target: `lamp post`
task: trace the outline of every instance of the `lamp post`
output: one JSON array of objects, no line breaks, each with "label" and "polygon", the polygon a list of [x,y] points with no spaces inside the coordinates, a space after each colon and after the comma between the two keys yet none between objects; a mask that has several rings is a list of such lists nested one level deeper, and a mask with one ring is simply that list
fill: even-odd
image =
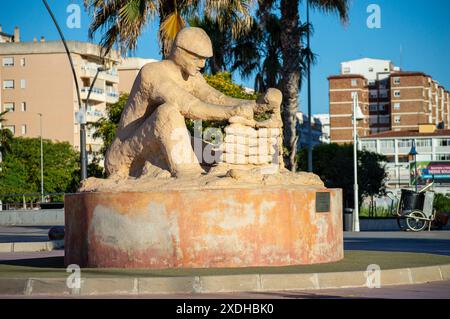
[{"label": "lamp post", "polygon": [[353,122],[353,145],[354,175],[354,201],[353,224],[353,232],[360,232],[359,217],[359,209],[358,188],[357,165],[358,165],[357,158],[357,141],[358,143],[357,134],[357,121],[364,119],[364,116],[361,111],[358,105],[359,104],[357,92],[352,92],[353,106],[353,117],[352,115]]},{"label": "lamp post", "polygon": [[81,164],[81,179],[83,180],[87,178],[87,168],[88,164],[86,152],[86,109],[88,108],[90,96],[92,92],[95,83],[100,72],[108,70],[108,68],[102,67],[98,67],[95,75],[89,89],[85,104],[82,110],[82,119],[80,122],[80,142]]},{"label": "lamp post", "polygon": [[39,115],[40,119],[40,163],[41,181],[41,203],[45,202],[44,201],[44,188],[43,169],[43,146],[42,127],[42,113],[36,113]]},{"label": "lamp post", "polygon": [[408,155],[412,157],[413,157],[414,163],[414,177],[415,191],[416,193],[418,189],[417,180],[417,164],[416,157],[418,153],[417,153],[415,144],[415,140],[413,138],[412,142],[412,146],[410,151]]}]

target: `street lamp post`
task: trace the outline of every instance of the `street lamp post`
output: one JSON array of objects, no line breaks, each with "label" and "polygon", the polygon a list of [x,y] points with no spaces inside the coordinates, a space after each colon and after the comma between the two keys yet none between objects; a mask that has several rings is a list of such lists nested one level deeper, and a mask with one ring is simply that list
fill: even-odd
[{"label": "street lamp post", "polygon": [[38,114],[40,118],[40,163],[41,181],[41,203],[45,202],[44,201],[44,188],[43,169],[43,145],[42,126],[42,113],[38,113]]},{"label": "street lamp post", "polygon": [[416,157],[418,153],[417,153],[415,144],[415,140],[413,138],[412,142],[412,146],[411,149],[409,153],[410,156],[413,157],[414,163],[414,177],[415,191],[416,193],[418,189],[417,180],[417,162]]},{"label": "street lamp post", "polygon": [[358,143],[357,134],[357,121],[364,119],[364,116],[359,108],[358,104],[359,104],[357,92],[352,92],[353,104],[353,114],[352,118],[353,122],[353,145],[354,175],[354,201],[353,224],[353,232],[360,232],[359,217],[359,210],[358,187],[357,166],[358,165],[357,158],[357,141]]},{"label": "street lamp post", "polygon": [[87,178],[87,167],[88,165],[86,151],[86,109],[88,108],[90,96],[93,89],[95,83],[100,72],[108,70],[103,67],[98,67],[96,73],[92,82],[89,88],[88,94],[84,106],[82,110],[82,114],[80,122],[80,144],[81,166],[81,179],[83,180]]}]

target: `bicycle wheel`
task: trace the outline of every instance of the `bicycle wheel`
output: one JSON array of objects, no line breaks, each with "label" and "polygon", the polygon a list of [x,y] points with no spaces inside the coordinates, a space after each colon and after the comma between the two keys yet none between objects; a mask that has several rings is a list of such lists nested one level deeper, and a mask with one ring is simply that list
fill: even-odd
[{"label": "bicycle wheel", "polygon": [[427,224],[426,215],[421,211],[414,211],[407,215],[406,218],[406,223],[408,227],[411,231],[419,232],[426,228]]}]

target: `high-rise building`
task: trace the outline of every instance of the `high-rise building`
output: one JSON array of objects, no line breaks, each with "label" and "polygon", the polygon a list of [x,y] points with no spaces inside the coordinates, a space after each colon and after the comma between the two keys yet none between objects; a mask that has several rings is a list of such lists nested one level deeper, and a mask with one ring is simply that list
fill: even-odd
[{"label": "high-rise building", "polygon": [[365,58],[341,63],[341,75],[329,76],[330,119],[331,142],[342,143],[351,143],[353,139],[352,126],[352,92],[358,92],[361,110],[366,117],[363,121],[358,121],[358,135],[362,137],[386,131],[416,130],[422,123],[432,123],[441,128],[450,128],[450,93],[429,76],[421,72],[405,72],[394,66],[391,61]]},{"label": "high-rise building", "polygon": [[[31,137],[40,137],[40,128],[39,113],[42,114],[42,131],[44,139],[49,139],[68,142],[78,150],[80,141],[79,128],[75,115],[79,108],[75,83],[62,41],[46,41],[42,37],[40,41],[26,42],[20,42],[19,32],[17,28],[12,41],[0,42],[0,111],[8,110],[4,126],[13,132],[14,136]],[[109,67],[106,71],[99,72],[98,77],[92,90],[87,108],[87,122],[94,122],[104,115],[106,106],[118,101],[119,92],[118,88],[119,80],[117,68],[120,59],[114,51],[105,58],[101,58],[100,47],[94,44],[76,41],[67,41],[77,74],[82,103],[85,104],[89,89],[99,67]],[[93,138],[94,129],[87,129],[87,147],[88,151],[96,152],[102,147],[102,140]]]}]

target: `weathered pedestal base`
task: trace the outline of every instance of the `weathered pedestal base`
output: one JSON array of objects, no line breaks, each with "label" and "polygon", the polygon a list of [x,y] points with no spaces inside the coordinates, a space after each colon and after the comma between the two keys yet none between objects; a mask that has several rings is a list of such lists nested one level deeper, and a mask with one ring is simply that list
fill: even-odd
[{"label": "weathered pedestal base", "polygon": [[290,186],[275,187],[209,190],[187,190],[155,192],[81,193],[66,196],[65,203],[66,236],[65,241],[65,264],[79,264],[82,267],[114,267],[118,268],[231,267],[278,266],[334,262],[343,258],[342,197],[341,190]]}]

